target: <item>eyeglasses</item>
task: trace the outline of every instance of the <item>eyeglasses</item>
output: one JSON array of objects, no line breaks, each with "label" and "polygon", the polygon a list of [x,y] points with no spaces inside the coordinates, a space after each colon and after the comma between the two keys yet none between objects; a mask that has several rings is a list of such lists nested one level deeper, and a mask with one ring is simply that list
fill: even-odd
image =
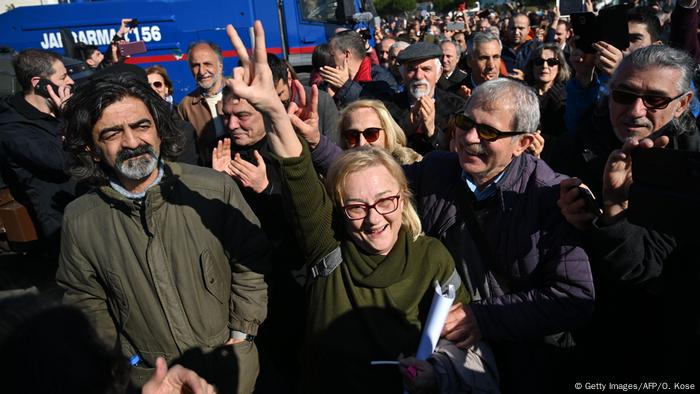
[{"label": "eyeglasses", "polygon": [[360,139],[359,137],[361,133],[369,144],[370,143],[377,141],[379,137],[380,133],[383,129],[378,127],[370,127],[363,130],[348,129],[344,130],[343,134],[345,138],[348,145],[353,146],[358,145]]},{"label": "eyeglasses", "polygon": [[397,195],[379,199],[375,203],[371,205],[364,203],[349,204],[342,207],[343,210],[347,218],[351,220],[356,220],[363,219],[368,216],[371,209],[375,209],[376,212],[380,214],[389,214],[395,212],[398,208],[398,203],[400,199],[400,193]]},{"label": "eyeglasses", "polygon": [[478,123],[466,115],[459,113],[454,116],[456,126],[464,131],[468,131],[475,128],[480,139],[488,141],[494,141],[502,137],[524,134],[528,132],[514,131],[501,131],[489,125]]},{"label": "eyeglasses", "polygon": [[542,59],[544,58],[537,58],[533,60],[534,65],[542,67],[546,62],[549,67],[552,67],[560,65],[560,63],[558,59],[554,58]]},{"label": "eyeglasses", "polygon": [[153,87],[158,88],[158,89],[163,87],[163,83],[159,81],[155,81],[151,83],[151,87],[152,85]]},{"label": "eyeglasses", "polygon": [[638,95],[634,93],[621,90],[613,89],[611,96],[614,101],[620,104],[627,105],[633,105],[639,97],[641,98],[644,105],[647,109],[653,109],[655,110],[664,109],[673,101],[685,95],[687,93],[682,93],[674,97],[669,97],[653,95]]}]

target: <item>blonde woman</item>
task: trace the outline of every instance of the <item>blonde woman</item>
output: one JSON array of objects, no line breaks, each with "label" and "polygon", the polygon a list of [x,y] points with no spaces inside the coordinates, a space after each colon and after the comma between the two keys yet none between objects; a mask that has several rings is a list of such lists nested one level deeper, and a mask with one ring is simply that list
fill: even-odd
[{"label": "blonde woman", "polygon": [[275,92],[266,57],[262,25],[256,21],[254,59],[250,58],[238,35],[230,25],[227,30],[243,66],[234,69],[234,78],[226,82],[237,96],[244,99],[270,119],[273,131],[268,133],[271,150],[275,155],[283,185],[285,204],[308,268],[308,308],[301,393],[347,393],[370,392],[395,393],[402,391],[402,378],[395,366],[372,366],[373,360],[395,360],[401,354],[415,353],[432,297],[434,282],[456,285],[458,302],[468,302],[469,297],[456,272],[452,258],[440,241],[421,234],[421,228],[402,169],[396,160],[382,148],[370,147],[349,150],[335,162],[328,172],[326,187],[321,184],[313,168],[308,147],[299,140],[292,125],[303,129],[315,127],[318,120],[316,111],[317,87],[312,88],[312,98],[303,121],[293,112],[288,114]]},{"label": "blonde woman", "polygon": [[351,149],[361,146],[368,145],[383,148],[401,164],[411,164],[422,159],[421,155],[406,146],[407,142],[405,134],[401,128],[394,120],[382,102],[377,100],[358,100],[348,105],[341,113],[338,129],[341,135],[341,148],[346,149]]}]

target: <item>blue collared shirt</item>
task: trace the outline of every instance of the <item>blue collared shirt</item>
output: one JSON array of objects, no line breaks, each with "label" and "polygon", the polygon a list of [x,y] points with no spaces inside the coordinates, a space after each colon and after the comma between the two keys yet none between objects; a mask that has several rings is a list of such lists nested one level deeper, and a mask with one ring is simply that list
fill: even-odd
[{"label": "blue collared shirt", "polygon": [[501,179],[505,173],[505,170],[500,173],[490,184],[486,186],[483,190],[479,191],[477,185],[473,182],[473,178],[467,173],[463,169],[461,177],[465,181],[469,188],[474,194],[477,201],[482,201],[490,197],[495,194],[497,184]]}]

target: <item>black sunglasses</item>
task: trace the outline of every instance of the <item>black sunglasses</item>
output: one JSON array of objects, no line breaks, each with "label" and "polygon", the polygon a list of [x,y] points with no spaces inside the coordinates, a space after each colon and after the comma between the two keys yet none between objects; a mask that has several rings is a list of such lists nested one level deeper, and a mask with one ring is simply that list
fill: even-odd
[{"label": "black sunglasses", "polygon": [[151,83],[152,86],[156,88],[161,88],[163,85],[163,83],[159,81],[155,81]]},{"label": "black sunglasses", "polygon": [[360,134],[363,135],[365,140],[369,143],[377,141],[379,137],[380,133],[383,129],[379,127],[370,127],[363,130],[347,129],[343,131],[344,138],[349,146],[354,146],[359,144]]},{"label": "black sunglasses", "polygon": [[560,65],[560,63],[558,59],[554,58],[542,59],[544,58],[537,58],[533,60],[534,65],[539,66],[543,66],[546,62],[549,67],[552,67]]},{"label": "black sunglasses", "polygon": [[455,125],[459,128],[465,131],[468,131],[475,128],[480,139],[488,141],[494,141],[502,137],[518,135],[522,134],[526,134],[529,132],[515,131],[501,131],[489,125],[478,123],[469,117],[461,113],[454,115]]},{"label": "black sunglasses", "polygon": [[664,109],[673,101],[685,95],[687,93],[682,93],[674,97],[669,97],[653,95],[638,95],[634,93],[626,91],[614,89],[612,92],[611,96],[614,101],[620,104],[627,105],[633,105],[639,97],[641,98],[644,105],[647,109],[652,109],[656,110],[660,109]]}]

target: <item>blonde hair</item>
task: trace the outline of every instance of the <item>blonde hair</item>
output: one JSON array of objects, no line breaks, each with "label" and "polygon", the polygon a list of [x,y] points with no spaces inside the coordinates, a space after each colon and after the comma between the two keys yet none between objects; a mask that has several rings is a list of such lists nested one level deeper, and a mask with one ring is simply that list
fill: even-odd
[{"label": "blonde hair", "polygon": [[386,150],[401,164],[411,164],[422,159],[422,156],[410,148],[406,147],[407,143],[407,139],[405,134],[401,127],[396,123],[385,106],[381,101],[365,99],[352,102],[342,110],[339,120],[338,129],[341,135],[341,146],[344,150],[348,148],[343,137],[343,132],[349,125],[353,112],[361,108],[370,108],[376,113],[379,119],[386,138]]},{"label": "blonde hair", "polygon": [[408,182],[402,168],[392,156],[383,149],[370,146],[366,146],[346,151],[331,167],[327,175],[326,188],[336,207],[341,207],[343,203],[342,197],[348,175],[362,170],[381,165],[386,169],[399,185],[399,192],[404,203],[401,226],[416,239],[421,235],[422,229],[419,217],[412,201],[412,194],[408,187]]}]

